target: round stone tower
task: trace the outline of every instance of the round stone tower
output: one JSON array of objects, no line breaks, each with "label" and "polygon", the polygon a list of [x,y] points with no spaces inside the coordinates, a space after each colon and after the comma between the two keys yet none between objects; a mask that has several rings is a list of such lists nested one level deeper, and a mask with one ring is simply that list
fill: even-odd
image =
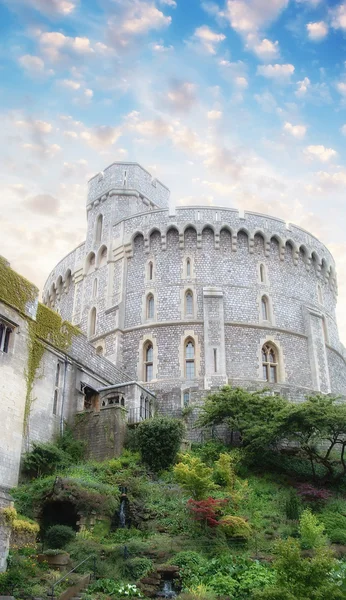
[{"label": "round stone tower", "polygon": [[334,260],[326,247],[313,236],[300,228],[273,217],[221,207],[190,206],[169,210],[169,190],[136,163],[115,163],[90,180],[87,204],[88,227],[86,241],[62,260],[49,276],[44,289],[44,302],[85,331],[98,352],[117,364],[127,373],[129,381],[136,380],[155,392],[160,410],[169,414],[178,414],[184,406],[200,400],[208,390],[228,383],[256,389],[265,385],[293,400],[318,392],[346,395],[346,353],[339,340],[335,314],[337,287]]}]

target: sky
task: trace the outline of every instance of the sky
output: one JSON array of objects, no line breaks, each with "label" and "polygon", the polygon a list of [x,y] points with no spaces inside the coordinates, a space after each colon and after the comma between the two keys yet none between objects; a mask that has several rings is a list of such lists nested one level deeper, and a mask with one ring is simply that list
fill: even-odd
[{"label": "sky", "polygon": [[299,0],[0,0],[0,196],[1,200],[0,251],[16,269],[41,288],[53,266],[85,238],[86,181],[114,161],[138,162],[170,188],[173,204],[219,205],[270,214],[307,229],[327,245],[336,259],[339,287],[338,317],[341,337],[346,345],[346,208],[346,1]]}]

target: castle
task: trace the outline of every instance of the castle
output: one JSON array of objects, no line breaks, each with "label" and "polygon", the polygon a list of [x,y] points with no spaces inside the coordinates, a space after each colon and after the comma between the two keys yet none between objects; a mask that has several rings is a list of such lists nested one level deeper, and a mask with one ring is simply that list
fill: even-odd
[{"label": "castle", "polygon": [[179,415],[183,406],[192,405],[206,395],[206,390],[228,383],[253,387],[266,385],[295,401],[316,392],[346,395],[346,353],[339,340],[335,314],[337,287],[334,260],[327,248],[313,236],[300,228],[273,217],[226,208],[183,206],[170,211],[168,189],[137,163],[114,163],[89,181],[87,204],[87,240],[62,260],[48,277],[43,293],[44,303],[81,328],[100,355],[105,356],[127,374],[128,380],[139,381],[155,394],[159,410],[168,414]]},{"label": "castle", "polygon": [[[17,483],[22,454],[36,441],[50,441],[63,430],[66,422],[75,423],[76,435],[87,441],[88,455],[100,459],[120,454],[127,422],[136,423],[152,416],[156,412],[181,417],[184,409],[189,426],[193,423],[200,403],[208,392],[228,383],[253,389],[266,387],[294,401],[316,393],[346,396],[346,352],[339,339],[335,314],[337,285],[334,260],[327,248],[313,236],[300,228],[273,217],[221,207],[185,206],[170,210],[168,189],[137,163],[114,163],[89,181],[87,204],[87,240],[61,260],[49,276],[43,291],[43,304],[38,304],[38,289],[12,270],[6,261],[0,257],[0,400],[2,415],[0,443],[0,509],[12,502],[8,491]],[[0,524],[0,571],[5,568],[9,539],[9,529]],[[198,439],[199,431],[188,427],[189,439]]]}]

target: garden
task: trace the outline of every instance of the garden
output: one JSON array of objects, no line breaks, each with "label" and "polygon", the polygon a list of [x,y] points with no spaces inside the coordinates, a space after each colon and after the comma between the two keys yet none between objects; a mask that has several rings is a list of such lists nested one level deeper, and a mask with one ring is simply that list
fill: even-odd
[{"label": "garden", "polygon": [[[185,434],[184,420],[156,417],[130,429],[126,446],[120,457],[102,462],[84,461],[83,443],[74,441],[73,431],[67,428],[63,437],[53,444],[36,444],[23,460],[23,481],[13,492],[16,508],[3,510],[0,517],[13,531],[7,572],[0,575],[0,594],[12,594],[17,599],[47,598],[54,586],[54,598],[61,598],[87,574],[91,575],[90,584],[78,594],[85,600],[107,600],[118,598],[176,598],[180,600],[326,600],[346,598],[346,493],[344,456],[346,425],[346,408],[334,398],[316,397],[294,406],[278,396],[227,387],[207,398],[201,410],[197,426],[205,431],[206,442],[192,445],[188,451],[180,452]],[[240,433],[241,445],[237,448],[225,445],[217,435],[219,425]]]}]

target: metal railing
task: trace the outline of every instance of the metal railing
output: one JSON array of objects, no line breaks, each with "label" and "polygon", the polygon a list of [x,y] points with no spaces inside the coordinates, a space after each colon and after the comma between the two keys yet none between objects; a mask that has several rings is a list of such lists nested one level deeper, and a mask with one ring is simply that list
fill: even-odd
[{"label": "metal railing", "polygon": [[95,555],[89,555],[87,558],[82,561],[71,570],[62,577],[52,585],[47,593],[47,597],[48,597],[52,600],[56,599],[55,592],[55,588],[63,581],[72,573],[76,571],[79,567],[88,561],[92,559],[93,568],[92,579],[96,579],[96,559]]}]

